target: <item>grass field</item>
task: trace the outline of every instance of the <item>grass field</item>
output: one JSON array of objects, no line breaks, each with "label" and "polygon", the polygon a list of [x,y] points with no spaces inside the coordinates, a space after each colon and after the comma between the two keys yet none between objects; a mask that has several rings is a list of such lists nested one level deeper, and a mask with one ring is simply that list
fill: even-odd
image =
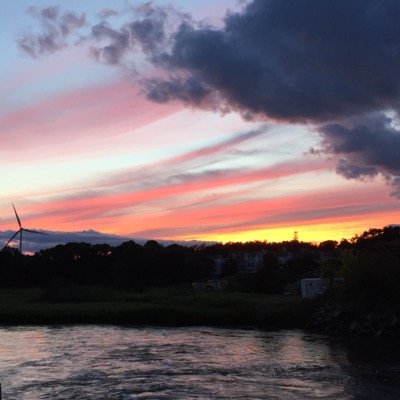
[{"label": "grass field", "polygon": [[248,293],[201,293],[188,289],[176,289],[172,288],[148,290],[142,293],[133,293],[117,291],[109,288],[93,287],[73,287],[54,289],[0,289],[0,324],[58,324],[81,323],[180,326],[197,325],[224,326],[250,326],[286,328],[302,327],[309,317],[314,308],[314,302],[302,298]]}]

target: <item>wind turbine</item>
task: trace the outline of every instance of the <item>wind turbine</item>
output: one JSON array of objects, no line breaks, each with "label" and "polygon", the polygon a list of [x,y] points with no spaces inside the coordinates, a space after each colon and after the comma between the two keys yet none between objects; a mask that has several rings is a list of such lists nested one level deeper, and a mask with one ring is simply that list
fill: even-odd
[{"label": "wind turbine", "polygon": [[12,206],[19,226],[19,230],[15,232],[13,236],[8,240],[4,247],[8,246],[10,242],[12,242],[15,237],[19,234],[19,251],[21,255],[22,253],[22,240],[23,232],[33,233],[37,234],[46,235],[46,233],[28,229],[22,227],[22,224],[14,205],[13,203]]}]

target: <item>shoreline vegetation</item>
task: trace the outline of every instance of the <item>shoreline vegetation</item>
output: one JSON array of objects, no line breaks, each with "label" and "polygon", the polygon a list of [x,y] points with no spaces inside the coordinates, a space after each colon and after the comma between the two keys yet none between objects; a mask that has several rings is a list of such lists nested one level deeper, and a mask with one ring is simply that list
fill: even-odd
[{"label": "shoreline vegetation", "polygon": [[187,288],[177,288],[150,289],[142,293],[134,293],[118,291],[110,288],[90,286],[65,287],[55,292],[50,288],[16,289],[0,289],[0,325],[48,325],[71,324],[106,324],[138,326],[143,325],[166,326],[203,326],[277,328],[303,328],[315,308],[315,300],[279,295],[270,295],[255,293],[199,293]]},{"label": "shoreline vegetation", "polygon": [[240,328],[277,329],[298,329],[345,338],[351,337],[388,339],[400,337],[400,320],[397,306],[369,311],[339,300],[330,294],[313,298],[306,298],[273,294],[234,292],[198,292],[187,286],[160,288],[150,288],[142,292],[130,292],[108,287],[71,285],[73,286],[37,288],[0,288],[0,326],[22,326],[94,324],[103,325],[172,327],[201,326]]},{"label": "shoreline vegetation", "polygon": [[[40,251],[31,256],[21,255],[16,249],[5,247],[0,253],[0,324],[76,324],[83,323],[137,325],[182,326],[196,325],[276,328],[304,328],[329,334],[348,336],[381,337],[400,337],[400,225],[371,229],[347,241],[327,241],[317,244],[295,240],[278,243],[258,242],[217,244],[188,247],[176,244],[165,247],[154,241],[149,241],[142,246],[132,241],[113,247],[106,244],[71,243]],[[315,298],[301,298],[301,283],[304,278],[324,279],[327,283],[325,293],[314,291]]]}]

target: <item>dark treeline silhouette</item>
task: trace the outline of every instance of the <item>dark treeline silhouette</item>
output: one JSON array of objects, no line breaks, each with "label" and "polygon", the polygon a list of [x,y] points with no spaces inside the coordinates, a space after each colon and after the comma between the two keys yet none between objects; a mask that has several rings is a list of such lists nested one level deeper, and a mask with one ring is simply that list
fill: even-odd
[{"label": "dark treeline silhouette", "polygon": [[[151,286],[168,286],[219,277],[229,281],[229,290],[262,292],[267,293],[282,293],[288,285],[294,284],[304,277],[344,278],[344,286],[341,296],[347,300],[358,301],[365,305],[398,304],[400,296],[400,226],[389,226],[382,229],[371,229],[349,240],[338,242],[330,240],[317,244],[295,240],[277,243],[259,241],[244,243],[233,243],[206,245],[187,247],[177,244],[165,247],[154,241],[149,241],[142,246],[130,240],[116,247],[105,245],[93,245],[86,243],[70,243],[39,251],[32,256],[22,256],[15,248],[5,248],[0,253],[0,287],[27,287],[56,285],[94,285],[109,286],[131,290],[141,290]],[[246,273],[241,264],[244,255],[254,254],[261,258],[261,267],[251,273]],[[220,259],[221,269],[216,273],[216,259]]]},{"label": "dark treeline silhouette", "polygon": [[345,281],[345,285],[344,300],[353,302],[357,307],[367,309],[376,308],[386,309],[389,307],[393,309],[397,312],[400,312],[400,227],[396,226],[390,226],[383,229],[371,229],[358,236],[353,238],[350,245],[346,246],[346,250],[342,254],[339,272]]},{"label": "dark treeline silhouette", "polygon": [[143,247],[130,240],[116,247],[112,247],[106,244],[98,245],[93,245],[86,243],[70,243],[39,251],[32,256],[22,256],[15,250],[11,248],[4,249],[0,254],[0,285],[4,287],[20,287],[58,285],[93,285],[112,286],[127,289],[141,289],[147,286],[165,286],[185,282],[191,282],[211,275],[212,269],[212,260],[193,249],[177,245],[164,247],[153,241],[148,241]]}]

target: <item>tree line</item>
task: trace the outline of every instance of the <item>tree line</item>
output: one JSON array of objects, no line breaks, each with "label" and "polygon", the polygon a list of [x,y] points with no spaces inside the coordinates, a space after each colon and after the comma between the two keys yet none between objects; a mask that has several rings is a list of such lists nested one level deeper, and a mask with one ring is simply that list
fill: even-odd
[{"label": "tree line", "polygon": [[191,248],[175,245],[164,247],[154,241],[148,241],[143,247],[131,240],[113,248],[106,244],[70,243],[39,251],[32,256],[22,256],[15,249],[6,248],[0,254],[0,286],[16,287],[45,286],[56,283],[60,285],[91,285],[112,286],[127,289],[139,289],[149,286],[164,286],[197,280],[210,275],[213,267],[212,260]]},{"label": "tree line", "polygon": [[[399,304],[400,294],[400,226],[389,226],[382,229],[371,229],[349,240],[335,241],[327,241],[317,244],[295,240],[277,243],[258,241],[243,243],[210,244],[188,247],[176,244],[165,247],[154,241],[148,241],[144,246],[131,241],[113,247],[106,244],[70,243],[39,251],[31,256],[20,255],[14,248],[5,248],[0,253],[0,287],[26,287],[56,285],[93,285],[110,286],[131,290],[140,290],[152,286],[168,286],[192,282],[214,277],[214,257],[222,257],[224,262],[220,277],[229,281],[230,290],[282,293],[288,284],[292,284],[305,277],[343,278],[345,283],[342,295],[347,300],[358,301],[362,304]],[[252,252],[263,252],[263,267],[255,274],[239,274],[237,259],[231,255]]]}]

